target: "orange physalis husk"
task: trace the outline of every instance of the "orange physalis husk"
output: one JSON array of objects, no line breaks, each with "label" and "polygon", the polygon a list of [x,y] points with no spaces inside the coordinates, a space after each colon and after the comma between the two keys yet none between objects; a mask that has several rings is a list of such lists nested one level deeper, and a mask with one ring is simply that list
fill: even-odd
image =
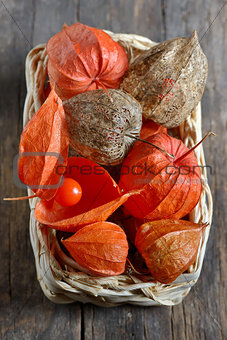
[{"label": "orange physalis husk", "polygon": [[128,68],[128,58],[124,49],[107,34],[102,30],[90,27],[80,23],[75,23],[69,27],[65,24],[62,31],[53,36],[47,43],[48,65],[48,72],[51,83],[56,85],[56,91],[62,99],[67,99],[77,94],[87,91],[97,89],[118,88],[122,77]]},{"label": "orange physalis husk", "polygon": [[124,273],[126,260],[128,253],[128,245],[125,233],[118,225],[108,222],[100,222],[88,225],[78,231],[71,237],[62,241],[62,242],[76,262],[88,272],[93,275],[105,276],[118,275]]},{"label": "orange physalis husk", "polygon": [[179,140],[172,137],[165,133],[158,133],[146,139],[146,140],[174,155],[174,158],[169,157],[167,154],[150,145],[142,143],[134,147],[127,157],[122,167],[119,185],[123,192],[141,189],[140,193],[129,198],[125,205],[130,214],[141,219],[145,218],[149,220],[166,219],[164,218],[180,219],[191,211],[197,204],[201,194],[202,185],[201,176],[201,171],[193,151],[189,152],[189,149]]},{"label": "orange physalis husk", "polygon": [[167,133],[167,129],[165,127],[158,124],[151,120],[144,120],[143,123],[140,134],[140,138],[142,139],[146,139],[156,133]]},{"label": "orange physalis husk", "polygon": [[162,283],[171,283],[181,274],[189,268],[189,267],[195,260],[202,235],[204,230],[207,226],[207,224],[196,224],[189,221],[181,220],[161,220],[157,221],[153,221],[143,224],[138,230],[136,235],[135,244],[137,248],[145,260],[146,264],[152,275],[156,280]]},{"label": "orange physalis husk", "polygon": [[58,96],[53,89],[50,93],[47,99],[38,111],[37,111],[26,125],[23,130],[20,141],[19,149],[18,172],[20,180],[31,188],[36,194],[39,197],[46,200],[50,200],[55,194],[60,182],[61,176],[56,171],[57,165],[66,163],[68,154],[69,142],[67,124],[61,99]]},{"label": "orange physalis husk", "polygon": [[138,140],[135,144],[134,147],[140,144],[140,143],[144,144],[144,141],[156,133],[167,133],[167,128],[158,124],[151,120],[147,119],[143,119],[143,122],[140,134],[140,137],[138,137],[142,140]]},{"label": "orange physalis husk", "polygon": [[43,200],[37,203],[35,211],[35,218],[41,223],[49,225],[53,228],[70,232],[74,232],[81,228],[82,226],[100,221],[104,221],[120,206],[127,200],[131,193],[129,193],[122,195],[117,184],[106,170],[96,163],[90,160],[80,157],[70,157],[68,160],[67,168],[58,170],[63,172],[65,177],[72,178],[78,182],[82,189],[82,198],[76,205],[68,207],[62,206],[53,199],[49,201]]}]

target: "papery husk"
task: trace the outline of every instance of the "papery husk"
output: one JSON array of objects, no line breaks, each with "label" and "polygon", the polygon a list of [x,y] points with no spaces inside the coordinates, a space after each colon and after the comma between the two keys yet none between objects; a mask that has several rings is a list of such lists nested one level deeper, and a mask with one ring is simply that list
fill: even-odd
[{"label": "papery husk", "polygon": [[65,114],[61,100],[53,88],[45,102],[25,126],[21,135],[19,148],[18,173],[21,181],[30,187],[36,195],[37,197],[50,201],[55,195],[57,190],[62,184],[62,177],[57,170],[60,164],[66,164],[69,146],[69,141],[67,125]]},{"label": "papery husk", "polygon": [[207,60],[199,44],[196,30],[190,38],[175,38],[159,44],[142,53],[132,64],[123,79],[120,88],[126,91],[139,101],[142,107],[144,117],[154,120],[155,122],[168,128],[176,127],[182,124],[195,108],[201,99],[206,82],[208,69]]},{"label": "papery husk", "polygon": [[128,68],[128,59],[124,49],[107,34],[102,30],[84,25],[78,22],[69,27],[65,24],[60,32],[50,38],[47,44],[48,64],[48,73],[50,82],[62,100],[70,98],[79,93],[96,89],[100,89],[104,87],[109,88],[118,88],[122,77]]},{"label": "papery husk", "polygon": [[100,222],[88,225],[87,225],[72,236],[66,240],[62,241],[72,256],[79,265],[85,269],[85,271],[91,274],[101,276],[109,276],[122,274],[125,269],[126,260],[128,253],[128,243],[124,231],[116,224],[108,222]]},{"label": "papery husk", "polygon": [[201,224],[192,223],[191,221],[166,219],[168,220],[152,221],[146,223],[139,227],[135,239],[135,244],[140,253],[146,261],[146,264],[152,275],[156,280],[162,283],[171,283],[193,263],[195,259],[203,232],[207,225],[203,223]]},{"label": "papery husk", "polygon": [[42,200],[37,203],[35,210],[35,216],[38,221],[43,224],[48,225],[55,229],[70,232],[75,232],[85,225],[104,221],[116,210],[132,195],[137,192],[132,192],[122,195],[117,184],[108,172],[98,164],[85,158],[79,157],[69,157],[68,160],[67,167],[58,170],[64,172],[63,174],[64,178],[70,178],[76,181],[80,184],[82,191],[82,196],[80,200],[77,204],[70,206],[62,206],[55,200],[54,196],[52,200]]},{"label": "papery husk", "polygon": [[[140,219],[156,220],[169,218],[174,219],[178,219],[182,218],[192,211],[198,202],[201,194],[202,188],[201,171],[194,153],[187,148],[182,141],[172,137],[165,133],[157,133],[146,139],[146,142],[150,142],[152,145],[141,143],[136,145],[128,155],[122,166],[119,186],[124,193],[133,190],[140,190],[139,194],[135,195],[128,200],[124,205],[129,213],[133,216]],[[159,147],[175,157],[171,158],[165,153],[157,149]]]},{"label": "papery husk", "polygon": [[95,90],[83,93],[73,97],[63,103],[66,115],[68,125],[70,144],[79,154],[96,162],[103,165],[115,165],[121,163],[134,143],[134,139],[126,135],[129,134],[139,138],[142,122],[142,112],[140,104],[126,92],[118,90],[108,90],[109,95],[103,90]]}]

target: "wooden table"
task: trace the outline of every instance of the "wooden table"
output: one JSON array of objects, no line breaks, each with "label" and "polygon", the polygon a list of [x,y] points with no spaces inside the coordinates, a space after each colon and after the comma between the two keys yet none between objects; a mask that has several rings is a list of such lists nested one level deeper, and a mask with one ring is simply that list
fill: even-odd
[{"label": "wooden table", "polygon": [[0,119],[1,157],[1,196],[18,196],[25,195],[25,191],[16,187],[13,181],[12,161],[18,150],[19,137],[22,130],[22,112],[26,92],[24,72],[25,57],[32,46],[45,42],[54,34],[60,30],[63,23],[71,24],[77,20],[89,25],[119,32],[136,33],[146,36],[156,41],[160,41],[177,36],[189,36],[195,28],[200,36],[202,46],[208,58],[209,74],[206,89],[202,100],[203,116],[203,132],[210,130],[215,131],[218,136],[208,139],[204,144],[207,164],[213,167],[209,178],[214,200],[214,219],[203,268],[200,278],[196,286],[180,305],[172,307],[157,307],[151,308],[135,307],[128,305],[110,309],[100,308],[89,304],[55,305],[45,298],[36,279],[33,254],[30,244],[28,230],[29,211],[28,202],[1,202],[0,254],[1,268],[0,272],[1,320],[0,332],[2,339],[62,339],[175,339],[179,340],[190,339],[227,339],[226,318],[226,274],[227,268],[226,247],[227,233],[225,203],[227,197],[226,174],[227,146],[226,123],[227,113],[227,4],[224,8],[224,1],[212,0],[197,1],[177,0],[110,0],[48,0],[1,0],[0,21],[1,28],[0,39],[0,77],[1,89],[0,93],[1,107]]}]

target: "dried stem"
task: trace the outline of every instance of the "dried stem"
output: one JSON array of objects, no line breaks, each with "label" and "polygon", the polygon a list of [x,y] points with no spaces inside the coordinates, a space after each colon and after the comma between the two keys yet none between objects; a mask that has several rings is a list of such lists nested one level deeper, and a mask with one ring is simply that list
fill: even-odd
[{"label": "dried stem", "polygon": [[94,80],[99,86],[101,86],[108,96],[111,102],[112,103],[113,103],[113,99],[110,95],[107,89],[104,84],[100,82],[96,77]]},{"label": "dried stem", "polygon": [[[139,275],[145,275],[145,274],[140,272],[136,270],[129,259],[128,258],[126,259],[129,264],[134,272]],[[146,274],[150,273],[149,272],[148,269]]]},{"label": "dried stem", "polygon": [[175,163],[181,161],[183,159],[189,154],[197,148],[207,137],[211,136],[211,135],[215,136],[217,135],[213,132],[209,132],[202,138],[203,139],[199,142],[189,150],[184,153],[183,155],[178,158],[174,160]]},{"label": "dried stem", "polygon": [[165,150],[157,146],[152,143],[135,136],[128,134],[124,134],[129,137],[145,143],[150,145],[156,148],[160,151],[168,155],[169,157],[174,158],[176,157],[174,155],[169,153]]},{"label": "dried stem", "polygon": [[29,199],[37,197],[37,195],[32,195],[30,196],[19,197],[9,198],[3,198],[4,201],[16,201]]}]

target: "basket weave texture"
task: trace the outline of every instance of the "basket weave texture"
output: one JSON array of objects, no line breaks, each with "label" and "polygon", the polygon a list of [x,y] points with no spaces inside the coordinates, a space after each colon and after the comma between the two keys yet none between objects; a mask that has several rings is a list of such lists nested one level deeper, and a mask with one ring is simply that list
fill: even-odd
[{"label": "basket weave texture", "polygon": [[[144,306],[163,305],[174,305],[180,303],[199,278],[202,266],[212,218],[212,197],[207,181],[206,169],[204,167],[202,176],[203,184],[201,198],[194,210],[190,213],[189,218],[193,223],[208,222],[210,225],[206,229],[202,237],[199,249],[195,263],[189,268],[188,272],[181,275],[171,284],[163,284],[150,280],[145,282],[141,280],[139,275],[133,274],[124,274],[112,277],[93,277],[79,270],[77,264],[62,251],[56,238],[56,231],[38,223],[34,216],[34,210],[38,198],[30,199],[31,214],[30,219],[30,237],[35,259],[38,280],[45,295],[52,301],[56,303],[70,303],[77,301],[85,303],[89,302],[101,306],[116,306],[125,303]],[[47,58],[45,44],[37,46],[29,52],[26,61],[26,71],[27,93],[24,109],[24,125],[30,120],[32,116],[42,105],[44,98],[44,86],[47,73]],[[201,139],[201,107],[200,103],[191,115],[177,130],[179,138],[190,148]],[[140,51],[148,49],[156,43],[144,37],[131,34],[117,34],[107,31],[109,35],[126,49],[131,63]],[[205,167],[205,161],[202,145],[194,151],[200,165]],[[29,194],[33,193],[29,189]]]}]

